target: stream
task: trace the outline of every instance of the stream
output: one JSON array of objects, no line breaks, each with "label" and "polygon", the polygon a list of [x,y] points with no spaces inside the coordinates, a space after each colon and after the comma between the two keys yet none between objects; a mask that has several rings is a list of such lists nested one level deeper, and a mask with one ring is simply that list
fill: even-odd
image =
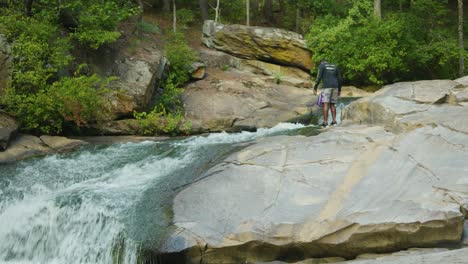
[{"label": "stream", "polygon": [[[156,142],[148,141],[143,142],[106,145],[90,145],[68,154],[58,154],[30,159],[12,164],[0,166],[0,262],[12,264],[47,263],[143,263],[142,252],[157,248],[165,234],[171,230],[172,209],[171,202],[175,194],[193,181],[209,168],[220,162],[230,154],[248,145],[255,139],[279,135],[317,135],[319,131],[316,126],[306,126],[299,124],[283,123],[269,129],[260,129],[255,132],[227,133],[215,133],[205,136],[193,136],[188,138]],[[341,104],[338,113],[345,105]]]}]

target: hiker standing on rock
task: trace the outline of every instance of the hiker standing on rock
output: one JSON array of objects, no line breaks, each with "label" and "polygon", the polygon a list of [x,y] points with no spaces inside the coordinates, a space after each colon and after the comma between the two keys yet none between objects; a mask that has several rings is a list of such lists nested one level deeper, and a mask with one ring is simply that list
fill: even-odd
[{"label": "hiker standing on rock", "polygon": [[328,126],[328,113],[330,107],[332,115],[332,120],[331,125],[336,125],[336,104],[341,92],[341,88],[342,80],[341,74],[337,66],[329,63],[325,60],[323,58],[320,62],[318,76],[316,83],[314,87],[314,94],[317,95],[317,89],[319,84],[323,79],[323,88],[321,89],[323,106],[323,123],[320,125],[324,127]]}]

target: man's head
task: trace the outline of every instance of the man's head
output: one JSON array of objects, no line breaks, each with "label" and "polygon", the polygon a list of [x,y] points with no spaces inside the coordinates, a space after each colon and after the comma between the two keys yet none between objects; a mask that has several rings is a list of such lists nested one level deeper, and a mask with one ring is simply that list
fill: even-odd
[{"label": "man's head", "polygon": [[324,63],[328,63],[326,59],[324,58],[323,57],[320,61],[320,64]]}]

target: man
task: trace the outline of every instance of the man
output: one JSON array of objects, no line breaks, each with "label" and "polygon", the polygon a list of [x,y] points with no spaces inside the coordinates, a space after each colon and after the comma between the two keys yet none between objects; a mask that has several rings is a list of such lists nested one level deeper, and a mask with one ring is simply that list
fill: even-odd
[{"label": "man", "polygon": [[328,113],[330,107],[332,115],[332,120],[331,125],[336,125],[336,104],[341,92],[341,88],[342,80],[341,74],[337,66],[329,63],[325,60],[323,58],[320,62],[318,76],[316,83],[314,87],[314,93],[316,96],[318,86],[323,79],[322,97],[323,107],[323,118],[324,120],[321,126],[325,127],[328,126]]}]

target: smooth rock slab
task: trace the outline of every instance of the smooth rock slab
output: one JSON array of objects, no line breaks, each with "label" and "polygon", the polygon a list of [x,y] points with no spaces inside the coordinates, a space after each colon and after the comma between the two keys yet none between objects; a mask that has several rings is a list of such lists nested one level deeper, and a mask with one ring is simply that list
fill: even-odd
[{"label": "smooth rock slab", "polygon": [[209,170],[201,179],[178,194],[174,200],[174,223],[178,230],[167,240],[165,252],[182,252],[188,259],[187,263],[237,263],[281,260],[291,262],[312,258],[335,257],[351,258],[364,253],[380,253],[396,251],[412,247],[428,247],[443,243],[458,243],[462,237],[464,217],[460,211],[460,203],[468,194],[459,192],[459,188],[468,190],[468,135],[439,126],[420,128],[398,137],[378,127],[354,126],[331,129],[315,137],[277,137],[263,139],[226,159],[223,163]]}]

